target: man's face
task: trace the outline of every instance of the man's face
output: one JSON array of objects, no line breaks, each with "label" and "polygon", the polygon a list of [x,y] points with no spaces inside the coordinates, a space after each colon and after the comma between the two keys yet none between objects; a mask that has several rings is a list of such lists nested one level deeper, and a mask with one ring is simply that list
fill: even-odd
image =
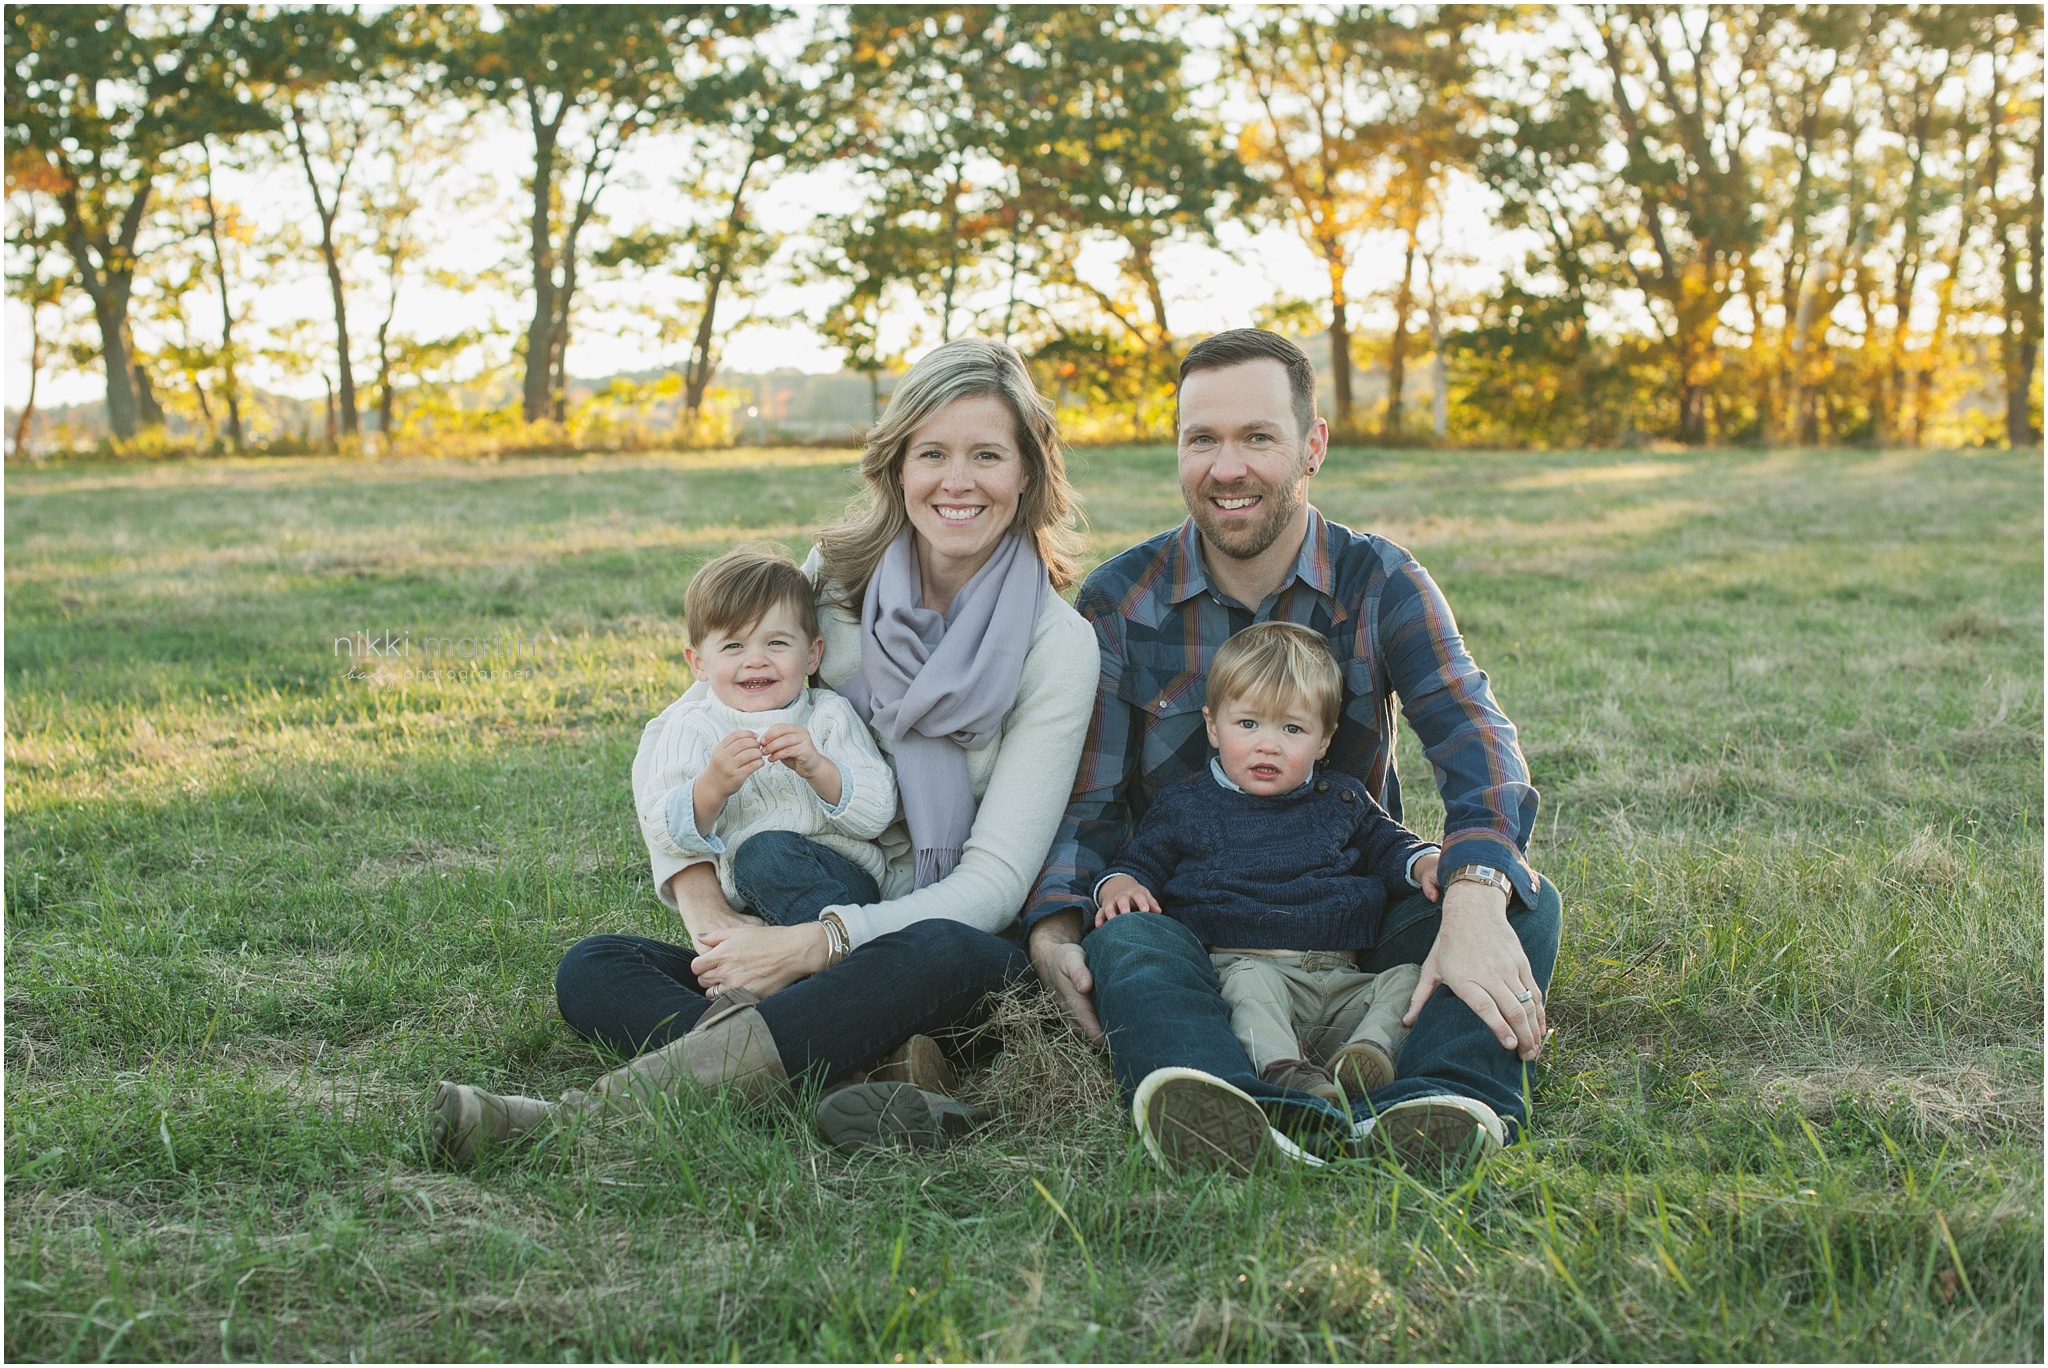
[{"label": "man's face", "polygon": [[1207,544],[1236,559],[1254,559],[1270,548],[1290,524],[1304,502],[1306,481],[1323,460],[1327,442],[1327,425],[1319,418],[1304,435],[1294,415],[1286,370],[1279,361],[1262,359],[1230,367],[1199,371],[1187,377],[1179,393],[1179,474],[1184,500]]}]

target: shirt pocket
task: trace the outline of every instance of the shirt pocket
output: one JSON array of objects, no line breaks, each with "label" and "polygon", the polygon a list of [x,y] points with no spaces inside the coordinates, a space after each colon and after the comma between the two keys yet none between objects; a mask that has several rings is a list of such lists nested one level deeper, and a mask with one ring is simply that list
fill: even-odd
[{"label": "shirt pocket", "polygon": [[[1119,683],[1119,698],[1143,716],[1140,768],[1150,787],[1180,779],[1208,756],[1203,713],[1207,675],[1193,671],[1172,672],[1135,667],[1126,669]],[[1199,738],[1199,750],[1191,748],[1191,741]],[[1171,768],[1178,757],[1185,766]]]},{"label": "shirt pocket", "polygon": [[1340,723],[1341,730],[1358,729],[1374,737],[1380,736],[1384,726],[1383,703],[1375,673],[1370,661],[1354,658],[1340,663],[1345,695]]}]

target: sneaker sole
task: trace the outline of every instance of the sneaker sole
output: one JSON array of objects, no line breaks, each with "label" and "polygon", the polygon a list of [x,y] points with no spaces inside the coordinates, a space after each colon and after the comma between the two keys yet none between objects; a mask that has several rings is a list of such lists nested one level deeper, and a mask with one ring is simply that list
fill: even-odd
[{"label": "sneaker sole", "polygon": [[1167,1170],[1223,1171],[1244,1177],[1255,1165],[1280,1157],[1266,1115],[1251,1098],[1217,1079],[1189,1070],[1160,1081],[1133,1100],[1146,1150]]},{"label": "sneaker sole", "polygon": [[920,1089],[909,1082],[857,1083],[834,1090],[820,1100],[815,1116],[822,1132],[834,1147],[847,1152],[902,1142],[915,1149],[932,1145],[952,1134],[963,1133],[974,1125],[978,1116],[969,1108],[956,1112],[934,1109]]},{"label": "sneaker sole", "polygon": [[1501,1148],[1478,1120],[1461,1108],[1447,1107],[1409,1107],[1382,1114],[1368,1137],[1368,1144],[1408,1169],[1466,1169]]}]

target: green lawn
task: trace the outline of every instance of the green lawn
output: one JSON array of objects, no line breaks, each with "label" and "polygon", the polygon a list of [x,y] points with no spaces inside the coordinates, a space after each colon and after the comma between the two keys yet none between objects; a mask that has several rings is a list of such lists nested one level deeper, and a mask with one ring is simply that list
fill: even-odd
[{"label": "green lawn", "polygon": [[[553,964],[584,933],[676,931],[648,886],[626,778],[641,723],[683,688],[681,598],[692,568],[743,535],[804,544],[853,486],[848,453],[378,464],[303,459],[6,470],[6,1333],[9,1359],[2040,1359],[2042,1352],[2042,463],[2033,453],[1337,454],[1312,488],[1326,513],[1409,545],[1439,578],[1523,741],[1544,799],[1532,858],[1565,891],[1567,928],[1550,1007],[1556,1033],[1527,1142],[1454,1191],[1430,1191],[1383,1169],[1206,1181],[1153,1170],[1089,1060],[1015,1004],[1012,1047],[970,1085],[1003,1113],[981,1137],[931,1156],[841,1157],[818,1143],[795,1104],[739,1113],[718,1104],[576,1133],[455,1175],[427,1162],[423,1105],[441,1076],[549,1094],[590,1080],[600,1063],[554,1016]],[[1076,456],[1098,557],[1179,519],[1169,451],[1119,449]],[[483,678],[425,679],[427,636],[539,640]],[[411,652],[352,680],[336,639],[389,632]],[[1403,738],[1418,828],[1441,821],[1419,752]]]}]

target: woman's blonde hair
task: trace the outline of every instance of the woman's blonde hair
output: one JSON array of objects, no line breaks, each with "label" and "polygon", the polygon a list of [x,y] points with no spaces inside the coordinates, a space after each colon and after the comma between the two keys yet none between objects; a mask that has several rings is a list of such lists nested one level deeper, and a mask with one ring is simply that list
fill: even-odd
[{"label": "woman's blonde hair", "polygon": [[1080,539],[1076,497],[1068,480],[1053,411],[1037,389],[1020,354],[1006,344],[980,339],[963,339],[940,346],[916,363],[897,385],[882,418],[869,430],[860,464],[865,490],[852,506],[817,537],[824,584],[835,585],[846,603],[858,607],[884,552],[908,523],[901,473],[910,437],[935,414],[958,399],[981,396],[998,398],[1012,412],[1026,480],[1011,529],[1031,536],[1056,591],[1063,592],[1079,579]]},{"label": "woman's blonde hair", "polygon": [[1205,703],[1213,718],[1234,700],[1247,699],[1255,706],[1280,710],[1299,700],[1321,719],[1325,736],[1335,732],[1342,703],[1342,680],[1329,644],[1320,634],[1297,624],[1270,620],[1247,628],[1230,637],[1217,653],[1207,674]]}]

